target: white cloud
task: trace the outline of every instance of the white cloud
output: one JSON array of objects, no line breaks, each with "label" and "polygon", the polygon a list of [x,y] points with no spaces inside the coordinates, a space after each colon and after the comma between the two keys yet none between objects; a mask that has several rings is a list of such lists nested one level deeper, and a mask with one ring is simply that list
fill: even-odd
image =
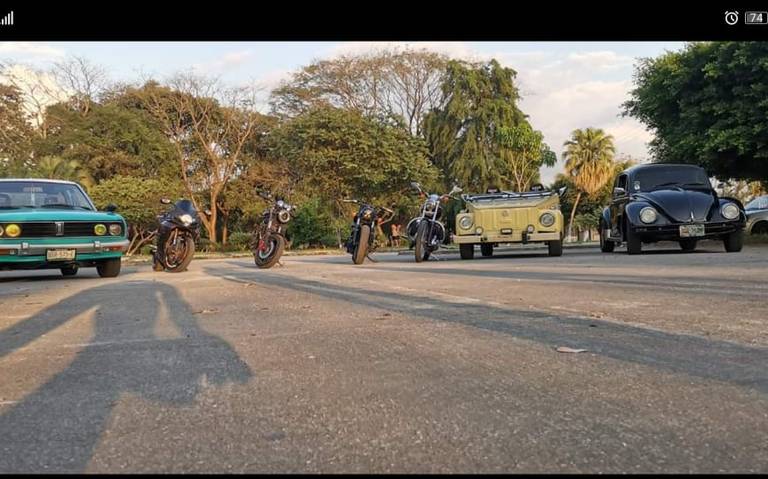
[{"label": "white cloud", "polygon": [[602,70],[613,70],[628,67],[633,64],[633,57],[619,55],[615,52],[611,51],[591,51],[593,52],[571,53],[567,58],[570,62],[584,66],[588,68]]},{"label": "white cloud", "polygon": [[195,64],[192,69],[205,73],[220,73],[232,70],[246,63],[251,57],[252,52],[249,50],[244,50],[242,51],[230,52],[225,54],[220,58],[214,61],[206,63]]},{"label": "white cloud", "polygon": [[62,50],[41,42],[0,42],[0,55],[29,56],[58,57],[64,56],[65,52]]}]

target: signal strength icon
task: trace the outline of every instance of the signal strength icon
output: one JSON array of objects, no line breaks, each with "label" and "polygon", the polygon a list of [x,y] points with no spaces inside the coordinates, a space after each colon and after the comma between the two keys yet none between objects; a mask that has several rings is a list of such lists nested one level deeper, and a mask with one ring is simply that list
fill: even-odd
[{"label": "signal strength icon", "polygon": [[11,25],[15,24],[14,23],[14,12],[12,11],[6,15],[1,19],[0,20],[0,26]]}]

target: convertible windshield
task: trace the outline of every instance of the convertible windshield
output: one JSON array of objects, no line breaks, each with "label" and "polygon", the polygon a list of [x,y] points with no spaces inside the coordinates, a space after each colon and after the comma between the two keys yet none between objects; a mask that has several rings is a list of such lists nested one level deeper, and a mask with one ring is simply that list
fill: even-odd
[{"label": "convertible windshield", "polygon": [[745,209],[748,210],[757,210],[768,209],[768,195],[762,196],[755,199],[746,204]]},{"label": "convertible windshield", "polygon": [[78,186],[71,184],[47,182],[23,181],[0,181],[0,209],[31,208],[43,208],[80,209],[93,210],[92,205]]},{"label": "convertible windshield", "polygon": [[705,171],[701,168],[693,166],[654,166],[652,167],[644,168],[636,172],[633,178],[632,185],[632,190],[646,192],[668,187],[693,188],[712,188]]}]

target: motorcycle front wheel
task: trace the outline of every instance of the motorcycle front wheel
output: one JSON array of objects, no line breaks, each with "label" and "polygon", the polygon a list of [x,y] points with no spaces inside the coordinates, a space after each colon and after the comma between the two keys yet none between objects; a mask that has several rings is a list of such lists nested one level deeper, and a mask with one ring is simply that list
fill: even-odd
[{"label": "motorcycle front wheel", "polygon": [[417,232],[415,239],[415,259],[417,263],[419,263],[429,258],[430,252],[427,245],[429,238],[429,222],[425,220],[420,223]]},{"label": "motorcycle front wheel", "polygon": [[175,235],[172,231],[166,242],[164,249],[165,261],[164,261],[166,271],[174,273],[185,271],[191,262],[195,251],[195,244],[193,239],[189,233],[184,231],[178,231]]},{"label": "motorcycle front wheel", "polygon": [[363,263],[365,258],[367,254],[368,247],[371,231],[370,226],[366,225],[361,225],[360,230],[359,237],[353,253],[353,263],[358,265]]},{"label": "motorcycle front wheel", "polygon": [[285,244],[285,240],[280,234],[271,234],[265,241],[264,248],[262,249],[257,248],[254,254],[255,264],[261,269],[268,269],[274,266],[279,260],[284,252]]}]

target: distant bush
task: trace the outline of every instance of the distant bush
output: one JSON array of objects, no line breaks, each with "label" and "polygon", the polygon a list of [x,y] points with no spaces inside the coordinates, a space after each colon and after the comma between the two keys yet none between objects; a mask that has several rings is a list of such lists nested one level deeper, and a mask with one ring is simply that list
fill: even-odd
[{"label": "distant bush", "polygon": [[229,235],[226,247],[226,251],[248,251],[250,246],[251,234],[246,232],[234,232]]},{"label": "distant bush", "polygon": [[289,225],[287,233],[293,248],[300,248],[326,246],[337,246],[337,239],[336,230],[333,219],[325,206],[317,199],[313,199],[299,207],[294,219]]}]

